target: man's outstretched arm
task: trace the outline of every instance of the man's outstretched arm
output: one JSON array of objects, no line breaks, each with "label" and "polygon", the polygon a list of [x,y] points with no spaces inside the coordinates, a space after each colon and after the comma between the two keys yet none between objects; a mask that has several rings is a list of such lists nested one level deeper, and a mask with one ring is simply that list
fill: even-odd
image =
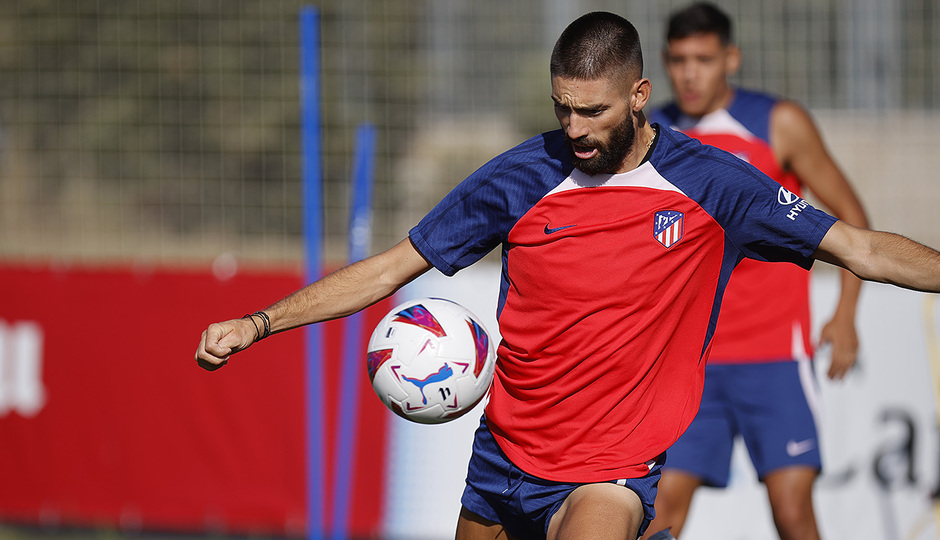
[{"label": "man's outstretched arm", "polygon": [[[274,333],[353,314],[387,297],[432,267],[415,248],[408,238],[388,250],[340,269],[282,299],[264,310],[270,321],[270,331]],[[244,350],[257,340],[264,321],[258,316],[251,318],[236,319],[212,324],[203,332],[195,357],[200,366],[208,370],[214,370],[224,365],[231,354]]]},{"label": "man's outstretched arm", "polygon": [[862,279],[887,283],[910,289],[929,292],[940,292],[940,252],[902,236],[895,234],[854,227],[838,220],[828,232],[819,245],[814,257],[820,260],[846,268]]}]

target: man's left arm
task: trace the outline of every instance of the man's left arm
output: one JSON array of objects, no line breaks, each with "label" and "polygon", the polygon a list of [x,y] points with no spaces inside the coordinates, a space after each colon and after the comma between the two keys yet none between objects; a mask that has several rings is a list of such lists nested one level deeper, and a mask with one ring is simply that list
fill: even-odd
[{"label": "man's left arm", "polygon": [[909,289],[927,292],[940,292],[940,252],[897,234],[858,228],[837,220],[821,241],[814,255],[815,258],[847,269],[861,279],[886,283]]},{"label": "man's left arm", "polygon": [[[797,176],[800,180],[831,213],[844,222],[859,228],[869,228],[866,215],[857,195],[849,182],[827,150],[823,140],[810,115],[798,104],[788,101],[781,101],[775,105],[771,118],[771,143],[779,163]],[[832,345],[831,363],[828,374],[829,378],[840,379],[855,365],[859,345],[855,322],[857,304],[862,282],[844,269],[841,273],[841,292],[832,318],[821,328],[820,343]]]}]

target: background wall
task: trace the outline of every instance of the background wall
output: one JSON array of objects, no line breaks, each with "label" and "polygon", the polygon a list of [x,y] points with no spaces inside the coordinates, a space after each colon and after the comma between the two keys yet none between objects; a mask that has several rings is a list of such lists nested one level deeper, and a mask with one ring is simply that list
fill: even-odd
[{"label": "background wall", "polygon": [[[10,0],[0,4],[0,234],[0,259],[62,259],[86,262],[141,259],[162,264],[206,264],[226,252],[245,264],[293,264],[302,256],[299,166],[297,14],[302,2],[290,0],[209,0],[152,2],[143,0]],[[575,0],[457,1],[350,0],[315,3],[322,15],[323,120],[327,258],[344,261],[351,155],[356,125],[368,121],[378,127],[374,248],[392,246],[457,181],[506,147],[555,126],[549,98],[548,57],[554,40],[567,23],[588,10],[607,9],[626,15],[640,30],[656,103],[671,94],[659,59],[666,16],[683,2],[632,2]],[[798,100],[814,112],[837,157],[858,185],[875,222],[940,246],[940,232],[922,217],[939,202],[933,174],[938,158],[929,146],[940,114],[940,7],[931,0],[834,0],[793,2],[720,0],[735,20],[745,59],[738,82]]]}]

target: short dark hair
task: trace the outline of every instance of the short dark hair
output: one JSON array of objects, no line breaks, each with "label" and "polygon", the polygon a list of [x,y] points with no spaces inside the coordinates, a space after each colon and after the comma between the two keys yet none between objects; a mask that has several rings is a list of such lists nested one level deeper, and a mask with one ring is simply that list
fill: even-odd
[{"label": "short dark hair", "polygon": [[592,12],[580,17],[568,25],[556,42],[552,52],[550,67],[552,76],[586,80],[594,80],[607,75],[618,73],[635,72],[638,78],[642,73],[643,61],[638,32],[632,24],[622,17],[609,12]]},{"label": "short dark hair", "polygon": [[732,41],[732,24],[730,19],[726,14],[713,4],[705,2],[699,2],[674,12],[669,19],[667,30],[667,41],[682,39],[699,34],[716,34],[723,45],[729,45]]}]

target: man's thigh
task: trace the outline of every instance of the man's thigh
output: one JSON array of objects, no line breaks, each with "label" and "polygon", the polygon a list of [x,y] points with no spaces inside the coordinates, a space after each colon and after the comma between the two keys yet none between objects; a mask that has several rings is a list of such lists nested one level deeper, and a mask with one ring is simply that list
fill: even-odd
[{"label": "man's thigh", "polygon": [[572,492],[551,519],[547,535],[547,540],[572,540],[589,538],[595,540],[637,538],[645,517],[644,506],[636,492],[611,483],[584,484]]}]

